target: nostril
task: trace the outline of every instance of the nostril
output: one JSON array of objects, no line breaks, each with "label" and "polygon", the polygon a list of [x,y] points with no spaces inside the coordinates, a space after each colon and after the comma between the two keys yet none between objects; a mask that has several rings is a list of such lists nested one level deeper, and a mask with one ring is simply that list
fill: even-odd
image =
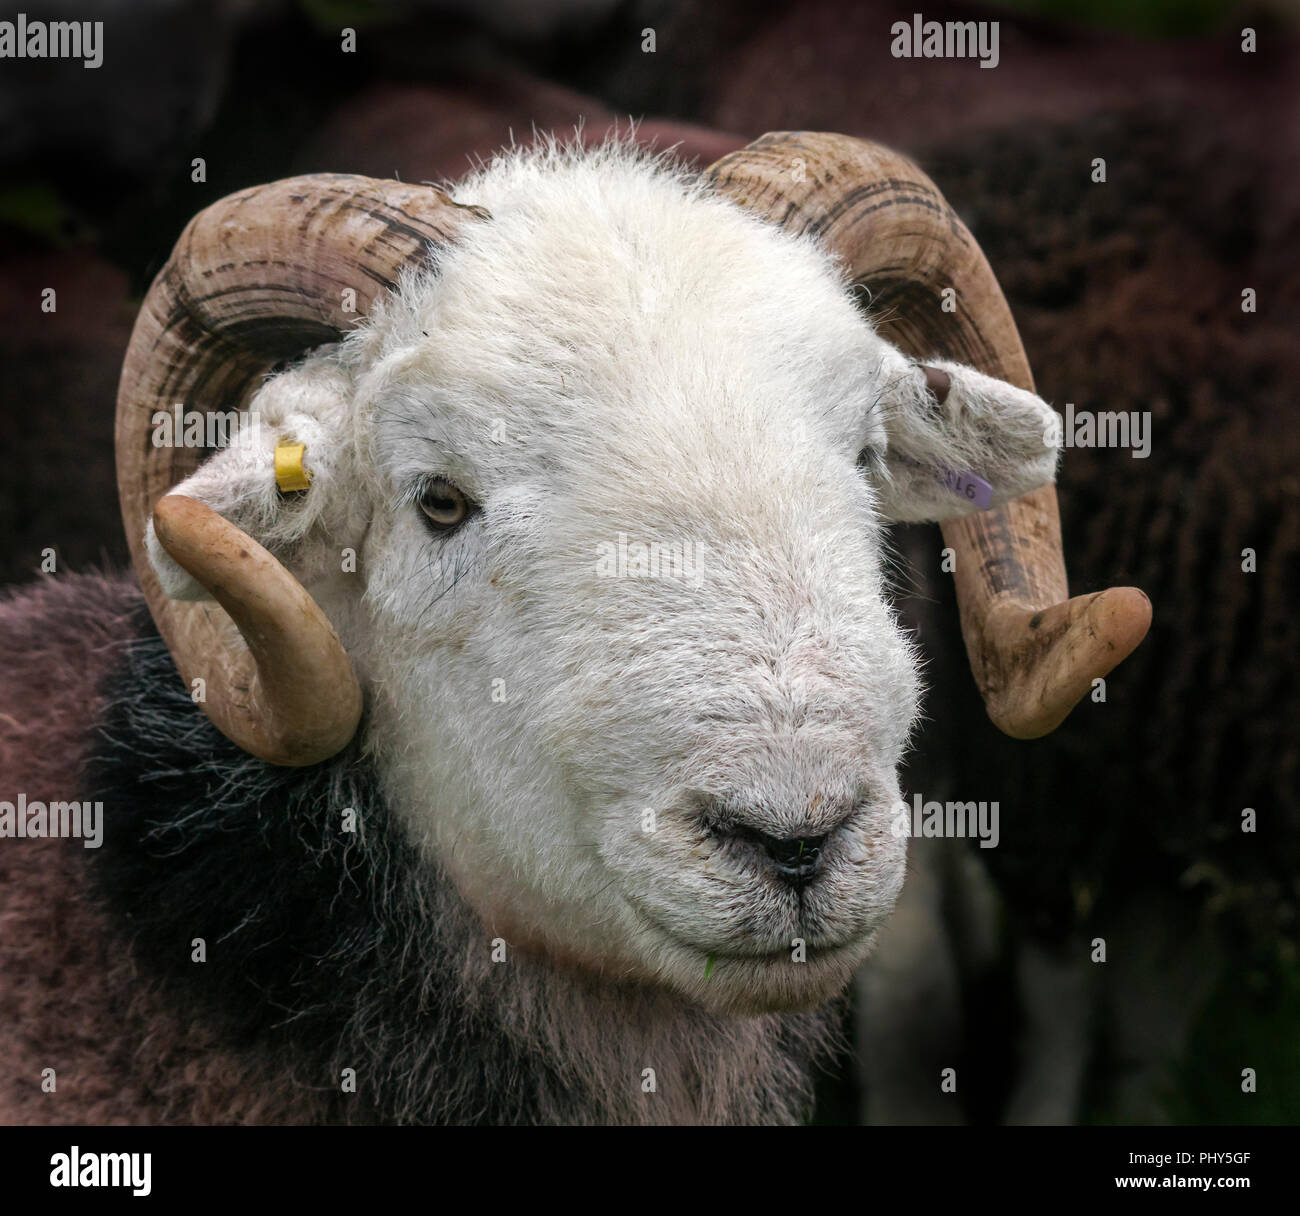
[{"label": "nostril", "polygon": [[817,859],[824,837],[792,837],[780,839],[761,835],[761,843],[769,855],[779,864],[785,866],[804,866],[813,864]]},{"label": "nostril", "polygon": [[[794,884],[802,884],[811,880],[823,866],[826,846],[848,816],[840,801],[819,797],[804,806],[801,813],[782,815],[748,799],[699,793],[697,806],[700,827],[721,845],[734,847],[737,862],[746,855],[782,880]],[[774,825],[784,819],[793,827],[805,829],[800,834],[778,835],[763,831],[752,825],[765,819]]]},{"label": "nostril", "polygon": [[773,863],[779,874],[788,879],[806,879],[812,876],[818,867],[822,847],[826,835],[787,837],[779,838],[742,827],[735,834],[746,839],[762,849]]}]

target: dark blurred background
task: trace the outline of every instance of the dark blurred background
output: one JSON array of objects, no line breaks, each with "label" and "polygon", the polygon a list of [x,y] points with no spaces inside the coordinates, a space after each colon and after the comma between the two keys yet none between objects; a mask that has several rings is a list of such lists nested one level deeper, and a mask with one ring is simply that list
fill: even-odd
[{"label": "dark blurred background", "polygon": [[[190,215],[245,185],[315,169],[452,181],[499,146],[581,126],[585,139],[641,119],[640,137],[700,165],[768,129],[828,129],[881,140],[918,159],[974,231],[1010,299],[1042,394],[1059,408],[1151,411],[1152,449],[1144,461],[1121,449],[1069,449],[1059,483],[1072,592],[1131,582],[1151,594],[1156,616],[1148,641],[1050,738],[1023,744],[1001,737],[984,718],[961,648],[950,578],[940,573],[937,528],[897,529],[899,606],[930,657],[928,713],[906,780],[923,797],[998,800],[1002,841],[987,851],[959,841],[914,841],[905,896],[877,955],[859,975],[842,1056],[820,1086],[819,1122],[1295,1122],[1300,1112],[1300,962],[1296,954],[1300,805],[1295,591],[1300,550],[1300,433],[1293,396],[1300,381],[1300,7],[1292,0],[1020,0],[988,4],[813,0],[268,0],[32,0],[0,7],[0,19],[103,20],[103,64],[0,59],[0,587],[36,580],[47,548],[64,571],[126,564],[113,477],[112,419],[119,368],[140,296]],[[1000,63],[892,58],[890,25],[919,11],[928,20],[999,20]],[[958,1092],[940,1093],[939,1070],[957,1068]],[[1257,831],[1242,832],[1243,809],[1256,811]]]}]

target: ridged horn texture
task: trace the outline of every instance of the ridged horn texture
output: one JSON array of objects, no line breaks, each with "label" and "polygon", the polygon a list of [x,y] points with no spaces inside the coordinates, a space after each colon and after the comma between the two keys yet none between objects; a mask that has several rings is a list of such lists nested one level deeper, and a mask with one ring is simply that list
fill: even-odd
[{"label": "ridged horn texture", "polygon": [[[849,267],[854,283],[868,289],[880,332],[913,358],[947,357],[1031,391],[1034,385],[1021,341],[1000,287],[975,240],[929,178],[906,158],[868,141],[828,133],[780,132],[768,134],[713,164],[705,176],[717,191],[792,232],[813,234]],[[1097,678],[1105,675],[1137,646],[1149,628],[1152,607],[1143,591],[1123,586],[1069,599],[1055,487],[1049,485],[998,508],[942,525],[944,538],[956,555],[955,579],[963,635],[974,675],[992,722],[1013,738],[1035,738],[1055,729]],[[955,288],[958,311],[945,314],[941,307],[942,290]]]},{"label": "ridged horn texture", "polygon": [[[167,492],[194,471],[204,454],[200,449],[153,446],[153,414],[182,402],[187,410],[222,411],[243,407],[265,372],[276,363],[338,338],[396,284],[402,268],[427,264],[431,248],[447,245],[460,225],[485,213],[458,205],[433,187],[325,173],[292,178],[238,192],[213,204],[191,220],[143,302],[124,361],[117,402],[116,453],[120,502],[134,567],[149,608],[188,688],[202,678],[205,712],[225,736],[255,756],[280,765],[313,765],[340,751],[355,734],[362,710],[361,692],[346,652],[324,614],[288,571],[253,540],[198,502]],[[152,514],[159,540],[171,555],[213,594],[218,604],[173,602],[160,588],[144,548],[146,524]]]}]

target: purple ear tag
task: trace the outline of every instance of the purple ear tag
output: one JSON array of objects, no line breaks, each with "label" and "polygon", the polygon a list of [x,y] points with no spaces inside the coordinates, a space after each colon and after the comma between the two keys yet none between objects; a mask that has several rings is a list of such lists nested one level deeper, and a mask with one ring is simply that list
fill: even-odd
[{"label": "purple ear tag", "polygon": [[946,466],[940,466],[939,471],[942,481],[951,492],[973,503],[981,510],[989,509],[991,502],[992,486],[974,473],[955,470]]}]

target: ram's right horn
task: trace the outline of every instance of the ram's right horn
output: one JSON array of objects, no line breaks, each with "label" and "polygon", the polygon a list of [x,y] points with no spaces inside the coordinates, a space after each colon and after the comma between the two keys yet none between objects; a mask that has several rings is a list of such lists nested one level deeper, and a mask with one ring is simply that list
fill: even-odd
[{"label": "ram's right horn", "polygon": [[[398,280],[401,270],[427,265],[433,250],[448,243],[462,223],[486,217],[480,208],[460,206],[434,187],[321,173],[284,180],[230,194],[191,220],[142,304],[124,362],[117,403],[116,444],[119,496],[134,568],[153,617],[188,688],[199,678],[206,688],[202,706],[223,734],[255,756],[280,765],[313,765],[340,751],[354,735],[361,713],[361,692],[340,641],[311,597],[273,557],[234,527],[191,499],[163,497],[197,468],[200,453],[182,446],[158,447],[151,442],[151,418],[177,402],[219,411],[241,406],[269,367],[321,343],[338,340]],[[213,594],[219,605],[174,601],[162,591],[145,549],[146,524],[152,517],[162,546]],[[355,312],[343,304],[354,296]]]}]

